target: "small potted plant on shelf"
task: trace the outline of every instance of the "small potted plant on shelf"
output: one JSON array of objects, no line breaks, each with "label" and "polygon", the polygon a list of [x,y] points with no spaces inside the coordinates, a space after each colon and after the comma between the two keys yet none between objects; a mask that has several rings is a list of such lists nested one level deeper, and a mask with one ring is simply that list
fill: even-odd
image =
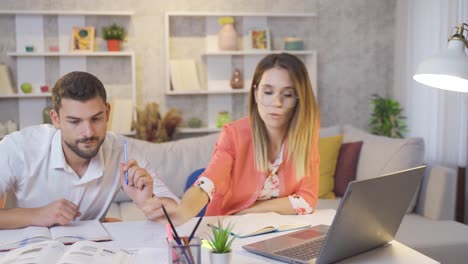
[{"label": "small potted plant on shelf", "polygon": [[234,236],[230,239],[232,227],[230,223],[224,228],[221,222],[218,218],[218,222],[217,226],[210,225],[211,229],[211,234],[209,238],[208,242],[212,250],[211,249],[210,255],[210,259],[212,264],[227,264],[231,262],[232,254],[231,246],[235,238]]},{"label": "small potted plant on shelf", "polygon": [[114,24],[102,28],[102,35],[103,39],[107,41],[107,45],[108,51],[120,51],[121,49],[121,42],[124,41],[126,36],[126,32],[125,28],[114,23]]}]

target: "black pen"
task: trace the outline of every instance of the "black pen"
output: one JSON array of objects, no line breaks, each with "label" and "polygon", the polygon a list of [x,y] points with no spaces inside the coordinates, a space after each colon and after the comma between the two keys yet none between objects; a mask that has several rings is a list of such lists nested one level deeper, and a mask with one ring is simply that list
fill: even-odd
[{"label": "black pen", "polygon": [[185,257],[188,263],[190,264],[192,263],[190,260],[189,256],[188,256],[183,244],[168,214],[164,206],[165,205],[161,205],[162,208],[166,218],[168,221],[171,227],[172,231],[174,235],[174,238],[176,242],[179,246],[182,246],[181,251],[182,249],[182,253]]},{"label": "black pen", "polygon": [[188,239],[188,242],[189,244],[195,234],[196,231],[203,218],[203,216],[200,216],[195,226],[190,235]]}]

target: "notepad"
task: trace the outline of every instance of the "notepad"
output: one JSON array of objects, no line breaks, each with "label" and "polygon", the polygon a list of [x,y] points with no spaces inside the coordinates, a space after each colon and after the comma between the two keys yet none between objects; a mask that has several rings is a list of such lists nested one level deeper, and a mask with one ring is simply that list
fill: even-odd
[{"label": "notepad", "polygon": [[232,227],[231,233],[235,236],[241,238],[249,237],[264,234],[275,232],[280,232],[299,229],[310,227],[310,223],[302,221],[295,215],[282,215],[272,212],[267,213],[259,213],[236,216],[231,216],[222,220],[223,227],[226,227],[230,223]]},{"label": "notepad", "polygon": [[48,240],[55,240],[67,244],[73,244],[73,243],[81,240],[102,241],[107,241],[112,240],[112,237],[98,220],[89,220],[85,221],[73,221],[64,226],[55,226],[50,228],[44,227],[32,226],[24,228],[11,230],[0,230],[0,251],[6,251],[36,242]]}]

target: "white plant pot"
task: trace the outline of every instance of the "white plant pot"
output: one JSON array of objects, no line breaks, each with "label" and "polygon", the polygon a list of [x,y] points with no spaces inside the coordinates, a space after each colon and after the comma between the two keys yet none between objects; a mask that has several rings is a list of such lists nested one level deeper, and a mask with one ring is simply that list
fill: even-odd
[{"label": "white plant pot", "polygon": [[231,251],[227,253],[215,253],[211,251],[210,254],[210,260],[211,264],[229,264],[231,263],[232,255],[232,251]]}]

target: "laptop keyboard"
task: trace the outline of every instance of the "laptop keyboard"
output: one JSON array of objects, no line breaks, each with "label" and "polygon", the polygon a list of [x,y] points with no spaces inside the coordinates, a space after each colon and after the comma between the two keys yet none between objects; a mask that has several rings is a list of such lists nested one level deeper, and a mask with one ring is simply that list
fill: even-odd
[{"label": "laptop keyboard", "polygon": [[320,250],[322,244],[325,238],[321,238],[323,239],[320,239],[309,241],[303,244],[298,245],[275,252],[275,254],[295,259],[303,260],[305,261],[313,259],[318,257]]}]

